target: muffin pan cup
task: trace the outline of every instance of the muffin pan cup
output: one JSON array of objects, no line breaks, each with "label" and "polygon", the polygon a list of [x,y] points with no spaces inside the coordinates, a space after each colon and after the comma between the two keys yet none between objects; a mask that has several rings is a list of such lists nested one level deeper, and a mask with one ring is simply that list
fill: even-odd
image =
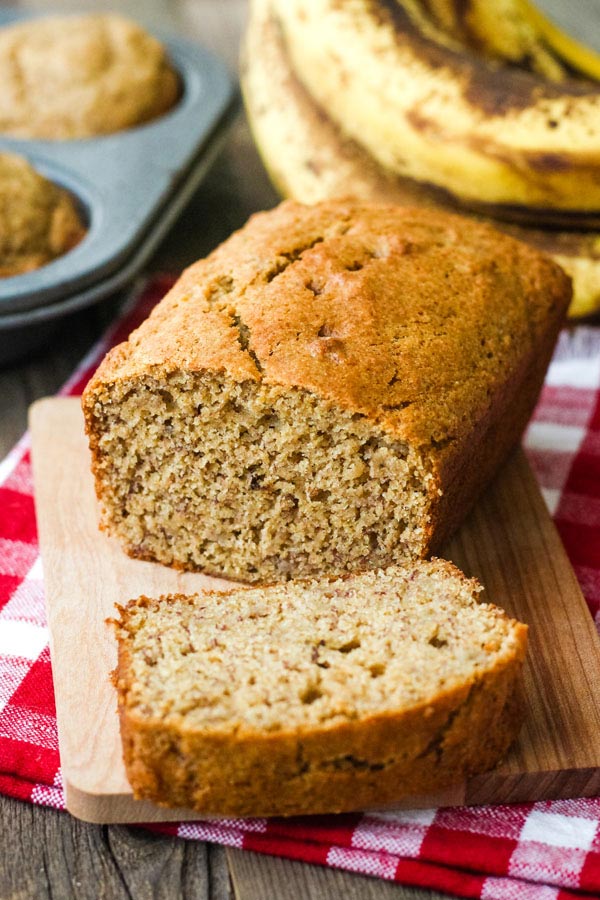
[{"label": "muffin pan cup", "polygon": [[[180,38],[159,36],[181,80],[182,93],[177,106],[153,121],[124,131],[87,139],[61,140],[22,140],[0,135],[0,151],[17,153],[25,157],[42,175],[66,188],[78,202],[89,231],[77,247],[43,267],[29,273],[0,279],[0,333],[0,362],[4,361],[3,347],[10,349],[10,332],[36,326],[90,304],[132,281],[193,193],[215,157],[238,102],[238,93],[224,64],[207,49]],[[20,11],[0,9],[0,27],[25,18]]]},{"label": "muffin pan cup", "polygon": [[216,133],[212,135],[208,146],[204,148],[202,154],[177,191],[170,196],[159,220],[153,223],[128,261],[112,275],[88,288],[54,302],[27,311],[0,315],[0,367],[9,365],[49,342],[57,332],[67,324],[66,317],[115,293],[131,284],[189,200],[216,158],[227,136],[228,117],[220,124]]}]

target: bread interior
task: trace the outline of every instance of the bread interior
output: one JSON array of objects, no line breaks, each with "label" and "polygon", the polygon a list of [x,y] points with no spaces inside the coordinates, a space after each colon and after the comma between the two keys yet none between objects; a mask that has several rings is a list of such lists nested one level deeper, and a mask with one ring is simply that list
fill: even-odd
[{"label": "bread interior", "polygon": [[197,569],[248,582],[276,580],[325,572],[338,573],[379,566],[422,555],[426,542],[432,478],[419,454],[404,442],[386,434],[364,416],[336,408],[305,390],[283,388],[249,380],[238,384],[223,374],[180,371],[165,375],[152,374],[115,381],[93,408],[93,435],[98,435],[96,473],[100,479],[104,523],[126,546],[132,555],[184,568]]}]

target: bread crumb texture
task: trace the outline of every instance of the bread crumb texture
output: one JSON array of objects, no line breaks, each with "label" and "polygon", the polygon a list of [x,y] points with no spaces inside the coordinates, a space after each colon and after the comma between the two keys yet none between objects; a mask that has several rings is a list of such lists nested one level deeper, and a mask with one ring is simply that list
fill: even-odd
[{"label": "bread crumb texture", "polygon": [[518,681],[525,650],[527,629],[494,606],[478,602],[479,584],[464,577],[451,563],[435,560],[350,576],[201,595],[136,600],[120,611],[117,684],[125,763],[136,796],[216,814],[259,815],[340,811],[396,802],[409,794],[435,790],[496,764],[520,728]]},{"label": "bread crumb texture", "polygon": [[176,101],[180,91],[179,80],[161,44],[135,23],[117,14],[107,13],[31,19],[0,29],[0,133],[21,138],[63,139],[82,138],[119,131],[150,120],[166,112]]},{"label": "bread crumb texture", "polygon": [[140,329],[108,355],[85,392],[83,402],[104,526],[120,539],[130,554],[183,568],[198,569],[248,582],[381,567],[427,554],[447,538],[517,440],[533,408],[570,295],[569,281],[559,267],[532,249],[487,227],[455,216],[383,205],[331,201],[308,207],[290,201],[255,217],[210,256],[189,268]]},{"label": "bread crumb texture", "polygon": [[72,198],[66,191],[42,176],[23,158],[14,154],[0,153],[0,278],[24,273],[41,267],[76,246],[86,233]]}]

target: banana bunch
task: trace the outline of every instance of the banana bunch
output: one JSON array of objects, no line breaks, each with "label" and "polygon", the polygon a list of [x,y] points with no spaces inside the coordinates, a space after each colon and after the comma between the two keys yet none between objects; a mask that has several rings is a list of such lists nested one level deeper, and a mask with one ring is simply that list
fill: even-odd
[{"label": "banana bunch", "polygon": [[284,195],[309,203],[328,197],[349,195],[404,204],[467,210],[477,217],[493,219],[498,227],[549,252],[573,276],[575,296],[571,314],[579,317],[600,309],[600,235],[589,229],[600,228],[600,83],[573,75],[574,56],[563,58],[537,25],[524,0],[374,0],[252,0],[250,21],[244,46],[242,86],[255,141],[277,188]]}]

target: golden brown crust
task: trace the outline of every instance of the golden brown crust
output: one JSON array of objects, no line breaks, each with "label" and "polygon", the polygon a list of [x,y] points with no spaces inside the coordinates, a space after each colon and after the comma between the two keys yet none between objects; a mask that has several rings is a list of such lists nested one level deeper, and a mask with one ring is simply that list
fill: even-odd
[{"label": "golden brown crust", "polygon": [[110,133],[142,123],[161,115],[174,105],[180,92],[179,80],[160,43],[131,21],[115,13],[44,18],[25,21],[0,30],[0,132],[19,138],[72,139]]},{"label": "golden brown crust", "polygon": [[0,153],[0,277],[7,277],[31,271],[48,263],[76,246],[86,233],[71,196],[63,189],[43,177],[23,158],[14,154]]},{"label": "golden brown crust", "polygon": [[[469,691],[458,691],[436,702],[436,712],[425,717],[425,708],[394,718],[388,716],[345,725],[318,735],[267,735],[261,740],[254,737],[238,741],[223,737],[183,739],[174,727],[161,729],[138,721],[120,707],[120,723],[125,763],[135,798],[152,800],[160,805],[191,808],[203,814],[234,816],[283,816],[347,812],[392,805],[412,795],[432,794],[491,768],[503,757],[518,733],[522,719],[517,682],[520,664],[493,674]],[[184,754],[190,762],[181,762]]]},{"label": "golden brown crust", "polygon": [[245,226],[205,259],[191,266],[149,317],[126,342],[108,354],[86,391],[88,399],[105,383],[152,372],[222,370],[235,381],[252,380],[275,386],[305,389],[338,406],[365,415],[396,436],[422,446],[457,440],[489,405],[489,388],[496,389],[500,373],[516,372],[550,334],[554,340],[569,297],[570,283],[560,268],[543,255],[487,226],[456,216],[429,211],[347,201],[329,201],[310,207],[288,201],[271,211],[254,215]]},{"label": "golden brown crust", "polygon": [[520,435],[530,415],[570,297],[570,282],[559,267],[536,251],[480,223],[442,213],[350,201],[328,201],[309,208],[290,201],[257,216],[207,258],[190,267],[145,323],[127,341],[109,354],[86,389],[83,400],[98,486],[102,490],[94,407],[112,383],[149,374],[159,378],[177,370],[225,372],[234,382],[255,381],[279,391],[304,390],[334,406],[366,417],[374,426],[417,450],[434,478],[429,490],[433,510],[426,553],[438,546],[464,515]]},{"label": "golden brown crust", "polygon": [[[513,652],[493,660],[481,675],[466,678],[463,684],[429,698],[427,702],[396,713],[384,712],[317,727],[281,728],[274,732],[257,731],[243,726],[232,729],[196,729],[168,723],[132,706],[128,699],[132,688],[132,636],[128,631],[128,617],[135,605],[147,608],[150,616],[159,608],[158,601],[142,597],[122,610],[118,625],[119,653],[116,675],[124,759],[135,797],[170,806],[190,807],[204,814],[231,815],[291,815],[342,812],[388,805],[412,795],[433,793],[490,768],[506,753],[521,724],[520,675],[526,647],[526,626],[508,622],[516,639]],[[446,564],[448,578],[458,570]],[[178,597],[171,600],[194,602],[192,598]]]}]

